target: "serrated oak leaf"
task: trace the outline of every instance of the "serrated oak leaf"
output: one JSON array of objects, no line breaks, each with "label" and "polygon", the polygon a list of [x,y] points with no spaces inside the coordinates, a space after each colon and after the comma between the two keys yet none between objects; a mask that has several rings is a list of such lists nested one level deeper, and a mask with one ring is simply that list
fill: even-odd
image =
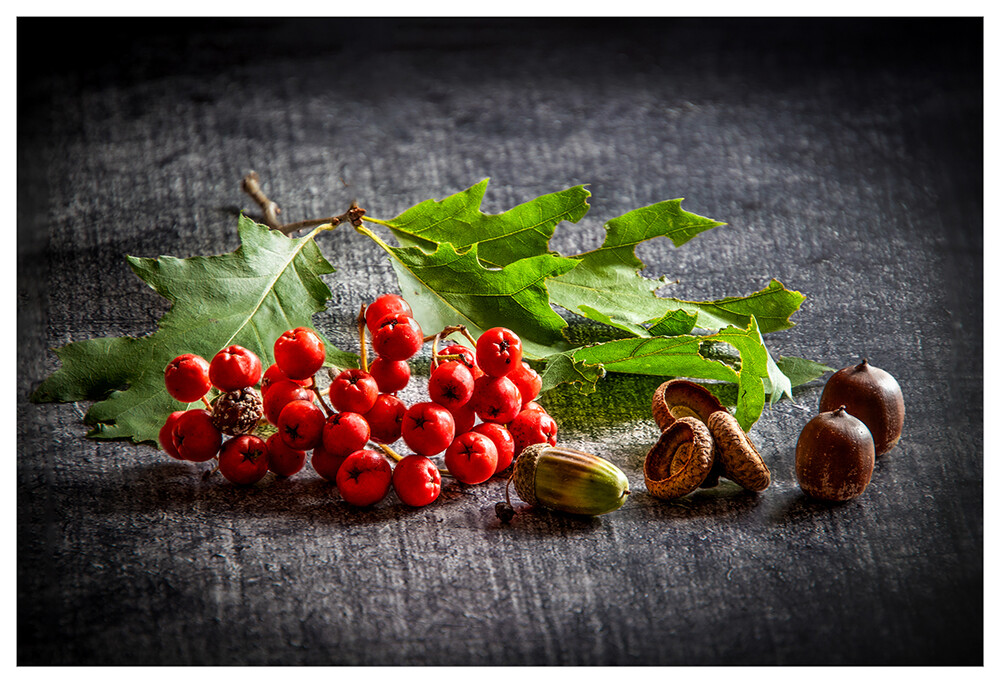
[{"label": "serrated oak leaf", "polygon": [[[35,402],[95,400],[83,421],[94,428],[88,435],[99,438],[129,438],[136,442],[156,442],[159,429],[170,412],[186,407],[166,393],[162,372],[171,359],[183,353],[195,353],[209,360],[221,349],[234,343],[243,346],[258,354],[265,366],[273,362],[273,342],[283,331],[299,326],[311,326],[313,314],[323,310],[331,292],[320,276],[334,272],[334,268],[321,254],[313,239],[316,233],[295,240],[241,216],[239,223],[240,247],[233,252],[213,256],[141,258],[127,257],[135,273],[172,304],[153,334],[142,337],[101,338],[71,343],[55,351],[62,367],[40,385],[31,398]],[[357,366],[356,357],[327,344],[327,362],[340,366]]]},{"label": "serrated oak leaf", "polygon": [[403,296],[410,305],[425,334],[432,334],[449,325],[465,324],[474,337],[494,326],[509,327],[520,336],[526,355],[536,358],[551,354],[567,347],[561,333],[567,323],[550,307],[546,285],[551,279],[572,269],[577,264],[575,260],[548,254],[521,259],[502,268],[485,268],[478,257],[476,243],[460,253],[451,243],[443,242],[430,254],[417,247],[392,247],[363,225],[357,230],[372,239],[391,256]]},{"label": "serrated oak leaf", "polygon": [[474,244],[478,245],[478,258],[487,267],[501,267],[524,258],[548,253],[548,243],[558,223],[565,221],[576,223],[588,212],[590,192],[582,185],[538,197],[499,214],[486,214],[480,209],[488,184],[488,178],[471,187],[441,200],[427,200],[412,207],[391,220],[365,219],[388,227],[402,247],[415,246],[427,252],[433,252],[439,244],[448,242],[460,253]]},{"label": "serrated oak leaf", "polygon": [[[573,349],[549,358],[543,373],[543,392],[565,382],[582,384],[585,391],[592,391],[594,382],[606,372],[621,372],[668,377],[681,377],[732,382],[738,386],[735,417],[746,431],[760,418],[766,400],[765,385],[778,387],[779,395],[791,391],[788,380],[770,359],[755,320],[745,329],[730,327],[711,335],[687,335],[622,339]],[[703,344],[721,341],[734,347],[740,356],[738,366],[706,357],[702,352]]]}]

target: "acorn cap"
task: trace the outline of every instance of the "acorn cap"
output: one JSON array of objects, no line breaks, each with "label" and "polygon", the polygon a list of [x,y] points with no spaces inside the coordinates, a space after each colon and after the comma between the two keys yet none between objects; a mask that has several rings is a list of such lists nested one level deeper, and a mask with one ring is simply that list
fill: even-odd
[{"label": "acorn cap", "polygon": [[725,410],[716,397],[703,386],[687,380],[673,379],[661,384],[653,394],[652,403],[652,411],[654,419],[662,431],[666,429],[680,417],[693,417],[707,424],[708,418],[714,411]]},{"label": "acorn cap", "polygon": [[727,410],[714,412],[709,418],[708,427],[716,445],[716,456],[722,466],[722,475],[728,478],[746,489],[757,492],[762,491],[768,487],[771,479],[769,470],[759,452],[737,421]]},{"label": "acorn cap", "polygon": [[547,443],[538,443],[525,447],[515,461],[513,473],[513,481],[515,490],[520,498],[530,505],[536,505],[537,501],[534,494],[535,465],[538,457]]},{"label": "acorn cap", "polygon": [[651,495],[663,499],[674,499],[692,492],[705,480],[712,468],[714,460],[714,442],[707,426],[695,417],[681,417],[665,430],[646,456],[643,469],[647,489]]}]

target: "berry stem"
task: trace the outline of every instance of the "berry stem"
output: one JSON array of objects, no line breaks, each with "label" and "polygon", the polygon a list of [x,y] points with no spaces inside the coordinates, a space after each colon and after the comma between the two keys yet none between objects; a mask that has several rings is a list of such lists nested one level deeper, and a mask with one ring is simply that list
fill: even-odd
[{"label": "berry stem", "polygon": [[201,399],[201,400],[204,404],[208,410],[212,410],[212,406],[205,396],[204,395]]},{"label": "berry stem", "polygon": [[366,323],[365,316],[367,305],[362,303],[358,317],[357,322],[360,345],[360,363],[362,372],[368,372],[366,333]]},{"label": "berry stem", "polygon": [[375,444],[382,452],[388,456],[396,462],[400,462],[404,457],[400,455],[393,449],[385,444]]},{"label": "berry stem", "polygon": [[323,392],[316,387],[315,378],[311,389],[316,396],[319,403],[327,417],[331,416],[334,412],[333,410],[327,403],[323,397]]}]

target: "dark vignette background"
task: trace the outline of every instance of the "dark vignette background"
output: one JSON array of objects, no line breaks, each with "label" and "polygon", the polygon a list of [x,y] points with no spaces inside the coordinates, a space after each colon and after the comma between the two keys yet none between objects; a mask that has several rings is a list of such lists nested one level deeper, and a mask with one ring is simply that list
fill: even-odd
[{"label": "dark vignette background", "polygon": [[[926,19],[121,20],[20,20],[18,24],[18,664],[981,664],[983,660],[982,369],[982,20]],[[491,213],[580,182],[590,183],[593,209],[579,226],[560,226],[552,246],[570,254],[599,244],[601,222],[638,206],[684,195],[685,208],[729,223],[677,251],[661,241],[639,247],[650,275],[677,278],[679,296],[708,299],[760,289],[771,275],[809,296],[793,329],[768,336],[772,351],[844,366],[864,355],[899,378],[907,398],[907,427],[899,447],[880,461],[865,496],[841,507],[820,506],[800,496],[793,474],[795,437],[817,407],[821,382],[767,412],[752,432],[772,466],[774,485],[758,497],[724,486],[670,506],[649,497],[642,486],[641,459],[655,436],[646,405],[656,378],[610,377],[593,397],[562,390],[545,398],[567,442],[607,454],[627,471],[636,491],[623,511],[592,521],[536,512],[502,528],[491,515],[503,482],[467,489],[451,486],[431,509],[408,511],[392,498],[370,511],[349,510],[310,472],[249,491],[201,481],[198,472],[147,447],[83,440],[82,406],[30,405],[26,396],[58,363],[45,349],[88,337],[149,333],[166,308],[125,266],[124,255],[220,253],[235,248],[234,211],[253,208],[237,189],[240,176],[255,168],[290,221],[340,211],[354,196],[380,218],[492,177],[484,208]],[[330,309],[315,320],[341,347],[353,349],[348,323],[360,302],[395,287],[391,269],[363,238],[345,231],[323,241],[324,254],[337,266]]]}]

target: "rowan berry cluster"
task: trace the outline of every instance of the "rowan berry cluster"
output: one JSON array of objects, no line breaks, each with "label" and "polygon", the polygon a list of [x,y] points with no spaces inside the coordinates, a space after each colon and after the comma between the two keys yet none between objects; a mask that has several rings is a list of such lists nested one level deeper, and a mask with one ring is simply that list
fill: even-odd
[{"label": "rowan berry cluster", "polygon": [[[508,468],[523,448],[535,442],[556,443],[557,424],[536,401],[542,379],[522,358],[521,341],[512,330],[496,326],[474,340],[463,326],[450,327],[426,338],[406,301],[397,295],[385,293],[364,309],[359,321],[361,368],[340,371],[322,391],[314,379],[326,359],[324,344],[315,332],[305,327],[287,331],[274,343],[275,363],[264,372],[258,356],[238,345],[225,348],[209,362],[193,354],[180,355],[167,366],[164,379],[169,394],[183,403],[202,401],[206,407],[173,412],[160,431],[160,446],[173,457],[200,463],[218,457],[218,470],[233,483],[254,484],[270,471],[285,478],[302,470],[310,450],[312,467],[319,475],[335,483],[344,501],[361,507],[379,502],[392,487],[403,504],[425,506],[439,497],[442,473],[466,484],[479,484]],[[427,384],[428,400],[408,406],[396,395],[411,381],[410,360],[432,340],[431,372]],[[278,430],[265,440],[254,433],[265,420]],[[472,347],[446,340],[439,348],[440,340],[458,331],[465,335]],[[401,457],[390,446],[401,439],[412,453]],[[366,331],[377,357],[367,365]],[[211,404],[205,397],[214,386],[222,394]],[[431,458],[443,455],[444,470]]]}]

